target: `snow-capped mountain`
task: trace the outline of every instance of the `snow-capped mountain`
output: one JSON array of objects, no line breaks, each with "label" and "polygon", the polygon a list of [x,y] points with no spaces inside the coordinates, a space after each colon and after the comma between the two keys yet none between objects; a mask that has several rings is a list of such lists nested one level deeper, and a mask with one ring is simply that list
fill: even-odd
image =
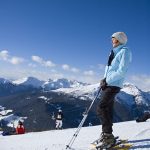
[{"label": "snow-capped mountain", "polygon": [[43,81],[38,79],[34,77],[25,77],[27,78],[17,79],[19,80],[10,81],[6,79],[2,78],[0,78],[0,96],[6,96],[11,94],[11,95],[16,93],[23,92],[31,90],[35,90],[38,89],[38,90],[43,89],[44,91],[48,91],[57,89],[62,88],[72,88],[84,86],[89,84],[85,83],[79,82],[75,80],[70,80],[62,78],[63,79],[56,79],[54,80],[50,79],[47,81]]},{"label": "snow-capped mountain", "polygon": [[49,90],[53,90],[63,88],[74,88],[84,86],[89,84],[85,83],[79,82],[75,80],[70,80],[63,78],[60,79],[52,80],[50,79],[44,83],[42,87],[46,90],[49,91]]},{"label": "snow-capped mountain", "polygon": [[[39,88],[35,88],[31,87],[31,83],[35,82],[28,82],[30,84],[22,85],[26,80],[23,82],[15,82],[16,84],[12,84],[11,88],[4,88],[7,84],[1,84],[0,87],[1,88],[0,93],[0,105],[8,109],[12,109],[16,113],[28,117],[25,121],[25,123],[29,131],[42,131],[55,128],[55,122],[51,119],[46,118],[51,116],[49,115],[57,112],[58,108],[62,109],[66,118],[64,122],[64,128],[76,127],[80,121],[82,117],[83,112],[88,108],[91,102],[97,94],[99,87],[99,83],[90,85],[82,83],[77,81],[73,81],[65,79],[60,79],[54,80],[50,79],[41,85],[43,89]],[[114,113],[114,122],[118,122],[123,121],[132,120],[136,118],[141,115],[145,111],[149,110],[150,104],[150,92],[144,92],[136,87],[136,86],[132,84],[126,83],[119,93],[117,94],[116,99],[114,106],[115,106]],[[96,114],[96,108],[98,101],[95,102],[91,110],[87,121],[85,125],[87,126],[89,121],[96,125],[100,122],[99,121]],[[43,126],[41,122],[41,117],[45,123],[47,124]]]},{"label": "snow-capped mountain", "polygon": [[141,104],[150,105],[150,98],[148,92],[144,92],[134,85],[129,83],[125,83],[127,84],[124,84],[124,88],[121,90],[128,94],[133,96],[135,100],[136,104],[141,105]]},{"label": "snow-capped mountain", "polygon": [[39,87],[35,86],[40,84],[38,84],[39,82],[37,81],[36,83],[36,80],[31,80],[33,81],[35,82],[29,82],[31,81],[30,79],[28,83],[27,81],[27,85],[25,81],[25,84],[21,83],[19,85],[19,81],[17,85],[17,82],[15,82],[2,78],[0,78],[0,97],[2,96],[6,96],[13,95],[13,94],[26,92],[34,90]]},{"label": "snow-capped mountain", "polygon": [[53,79],[55,80],[50,79],[47,81],[42,81],[34,77],[27,77],[13,81],[14,84],[19,85],[32,86],[36,88],[40,88],[41,87],[45,90],[47,91],[61,88],[68,88],[77,87],[81,86],[88,85],[87,83],[77,82],[79,81],[73,80],[69,80],[64,78],[58,79]]},{"label": "snow-capped mountain", "polygon": [[27,77],[25,78],[13,81],[13,83],[17,85],[21,85],[32,86],[37,88],[41,87],[44,83],[44,81],[40,81],[39,79],[32,77]]},{"label": "snow-capped mountain", "polygon": [[2,78],[0,78],[0,96],[4,96],[9,95],[12,93],[13,93],[13,89],[15,88],[15,85],[10,81],[6,79]]},{"label": "snow-capped mountain", "polygon": [[[120,100],[128,105],[132,105],[134,104],[141,105],[143,104],[147,106],[150,106],[150,94],[147,93],[149,92],[144,92],[136,87],[135,85],[129,83],[125,83],[123,87],[119,93],[120,94],[117,94],[116,100],[118,101]],[[81,86],[73,88],[61,88],[53,91],[64,93],[71,95],[73,95],[75,97],[86,99],[91,99],[91,101],[94,97],[99,88],[99,84],[92,84],[94,85],[90,85],[82,86],[81,88]]]},{"label": "snow-capped mountain", "polygon": [[[123,87],[119,93],[117,94],[115,102],[115,117],[114,117],[116,121],[122,120],[131,120],[137,118],[137,117],[142,115],[144,111],[148,111],[150,106],[150,95],[148,92],[144,92],[136,87],[135,85],[127,83],[125,83]],[[86,100],[94,100],[99,88],[99,84],[92,84],[94,85],[89,85],[81,87],[71,88],[63,88],[55,90],[53,91],[60,93],[64,93],[79,99]]]},{"label": "snow-capped mountain", "polygon": [[8,80],[3,78],[0,78],[0,84],[7,84],[12,82]]}]

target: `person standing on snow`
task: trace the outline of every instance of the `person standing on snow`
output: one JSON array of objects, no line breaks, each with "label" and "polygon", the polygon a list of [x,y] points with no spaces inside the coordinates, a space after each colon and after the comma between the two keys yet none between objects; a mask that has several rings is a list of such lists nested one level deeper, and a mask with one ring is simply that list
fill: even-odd
[{"label": "person standing on snow", "polygon": [[56,117],[56,129],[62,129],[63,122],[62,121],[64,116],[63,115],[62,110],[59,109],[59,110]]},{"label": "person standing on snow", "polygon": [[113,48],[111,52],[108,60],[108,64],[105,68],[104,80],[103,78],[100,83],[101,90],[101,94],[99,98],[99,103],[97,109],[97,113],[101,121],[102,127],[102,132],[100,136],[100,142],[101,140],[103,146],[109,146],[111,147],[115,142],[116,141],[113,134],[112,135],[113,129],[112,130],[113,122],[113,109],[114,99],[116,95],[120,90],[122,88],[124,79],[130,63],[132,58],[131,51],[125,46],[127,42],[127,37],[125,33],[123,32],[116,32],[111,36],[112,44]]},{"label": "person standing on snow", "polygon": [[16,129],[16,134],[24,134],[25,133],[25,129],[21,120],[20,122],[19,120],[18,125]]}]

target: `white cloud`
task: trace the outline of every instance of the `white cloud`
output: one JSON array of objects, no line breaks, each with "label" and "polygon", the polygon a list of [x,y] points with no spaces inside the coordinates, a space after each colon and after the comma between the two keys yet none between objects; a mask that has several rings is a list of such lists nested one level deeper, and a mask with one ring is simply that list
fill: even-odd
[{"label": "white cloud", "polygon": [[6,50],[4,50],[0,52],[0,59],[5,60],[9,59],[8,58],[8,51]]},{"label": "white cloud", "polygon": [[51,71],[52,73],[56,73],[58,72],[54,69],[52,69]]},{"label": "white cloud", "polygon": [[25,73],[29,75],[27,76],[31,75],[29,76],[33,76],[41,80],[55,79],[59,78],[63,78],[63,74],[56,72],[58,73],[51,73],[48,71],[33,70],[32,71],[26,70],[27,73]]},{"label": "white cloud", "polygon": [[135,85],[139,87],[141,90],[150,91],[150,75],[142,74],[144,75],[133,75],[129,77],[130,82],[131,82]]},{"label": "white cloud", "polygon": [[83,77],[79,77],[78,80],[86,83],[94,84],[99,83],[99,77],[95,76],[81,76]]},{"label": "white cloud", "polygon": [[16,65],[21,63],[24,62],[24,59],[20,57],[14,56],[9,55],[9,52],[6,50],[4,50],[0,52],[0,59],[4,60],[5,61],[10,62],[12,64]]},{"label": "white cloud", "polygon": [[37,67],[37,65],[32,63],[29,63],[28,65],[29,67],[33,67],[33,68]]},{"label": "white cloud", "polygon": [[45,61],[44,64],[46,67],[54,67],[56,65],[50,61]]},{"label": "white cloud", "polygon": [[84,75],[91,76],[93,76],[95,74],[94,71],[90,70],[86,71],[84,71]]},{"label": "white cloud", "polygon": [[[90,69],[84,72],[77,68],[69,65],[68,64],[64,64],[60,66],[54,67],[55,66],[56,66],[53,62],[49,60],[45,60],[41,57],[36,55],[31,56],[32,61],[30,60],[31,61],[26,60],[23,58],[15,56],[11,56],[7,50],[2,50],[4,51],[0,51],[0,60],[2,60],[10,63],[14,65],[14,67],[8,65],[8,68],[3,69],[3,72],[0,73],[1,75],[14,78],[20,78],[29,76],[33,76],[38,78],[41,79],[46,79],[51,78],[53,79],[65,77],[63,78],[73,78],[80,81],[87,82],[93,82],[97,81],[97,76],[96,72],[93,71],[94,67],[93,69]],[[16,65],[19,64],[25,61],[27,63],[26,66],[23,67]],[[52,67],[54,68],[49,69],[41,68],[43,67],[38,66],[39,64],[42,66],[48,67]],[[59,70],[60,68],[61,66],[61,69],[65,70],[66,72],[63,71],[63,73]],[[99,76],[98,77],[99,79]]]},{"label": "white cloud", "polygon": [[43,66],[48,67],[52,67],[57,66],[52,62],[50,60],[46,61],[42,58],[38,56],[32,56],[32,60],[42,65]]},{"label": "white cloud", "polygon": [[106,65],[102,64],[98,64],[98,66],[100,70],[104,70]]},{"label": "white cloud", "polygon": [[[22,68],[21,66],[18,66],[14,67],[5,68],[0,72],[0,76],[5,78],[12,79],[18,79],[31,76],[35,77],[41,80],[47,80],[51,78],[52,79],[62,78],[65,76],[62,73],[58,72],[53,73],[49,70],[48,69],[44,71],[45,70],[40,70],[37,68],[32,68],[28,67],[26,68]],[[9,68],[9,72],[8,70]]]},{"label": "white cloud", "polygon": [[75,68],[71,68],[71,71],[75,73],[78,73],[79,71],[79,69]]},{"label": "white cloud", "polygon": [[22,63],[24,60],[25,59],[17,57],[13,57],[9,60],[12,64],[16,65]]},{"label": "white cloud", "polygon": [[66,64],[63,64],[62,66],[63,70],[70,70],[70,66]]},{"label": "white cloud", "polygon": [[38,63],[42,63],[43,61],[43,59],[38,56],[32,56],[32,60]]},{"label": "white cloud", "polygon": [[70,71],[74,73],[78,73],[79,71],[79,69],[74,67],[71,67],[67,64],[63,64],[62,67],[62,69],[66,71]]}]

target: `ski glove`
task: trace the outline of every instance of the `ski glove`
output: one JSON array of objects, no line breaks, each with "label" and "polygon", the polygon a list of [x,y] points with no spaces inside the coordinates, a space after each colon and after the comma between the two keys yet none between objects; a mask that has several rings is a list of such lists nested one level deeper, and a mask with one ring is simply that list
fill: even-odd
[{"label": "ski glove", "polygon": [[100,86],[102,90],[106,90],[105,89],[107,86],[106,78],[102,79],[100,82]]}]

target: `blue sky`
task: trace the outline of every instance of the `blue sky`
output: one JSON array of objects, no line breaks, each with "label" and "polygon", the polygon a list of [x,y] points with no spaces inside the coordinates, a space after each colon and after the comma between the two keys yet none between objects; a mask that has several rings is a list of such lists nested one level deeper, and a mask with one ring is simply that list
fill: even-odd
[{"label": "blue sky", "polygon": [[149,66],[150,50],[149,46],[150,36],[150,0],[91,0],[12,0],[0,0],[0,69],[1,67],[0,77],[2,77],[14,79],[29,76],[33,76],[45,80],[49,78],[60,78],[62,77],[71,79],[75,79],[86,82],[94,83],[98,82],[103,77],[105,64],[106,64],[109,53],[112,47],[110,38],[113,33],[117,31],[123,31],[127,34],[128,38],[127,46],[131,49],[133,56],[133,61],[128,71],[126,81],[133,83],[140,88],[148,90],[150,89],[150,71]]}]

